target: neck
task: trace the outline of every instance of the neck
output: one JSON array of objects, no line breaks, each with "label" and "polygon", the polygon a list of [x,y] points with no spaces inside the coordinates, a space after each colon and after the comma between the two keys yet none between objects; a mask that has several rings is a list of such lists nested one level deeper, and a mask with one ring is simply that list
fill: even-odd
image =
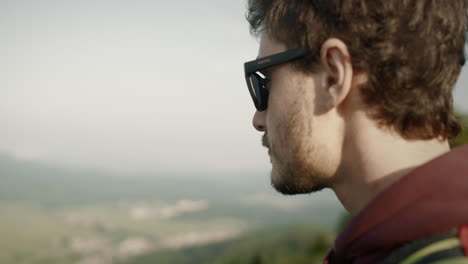
[{"label": "neck", "polygon": [[336,176],[337,181],[332,186],[332,188],[343,205],[352,215],[356,215],[363,209],[381,192],[417,167],[418,167],[449,151],[449,146],[447,141],[432,140],[424,141],[409,141],[402,138],[395,134],[381,129],[369,123],[374,123],[366,118],[365,118],[354,127],[358,129],[347,138],[344,142],[342,160]]}]

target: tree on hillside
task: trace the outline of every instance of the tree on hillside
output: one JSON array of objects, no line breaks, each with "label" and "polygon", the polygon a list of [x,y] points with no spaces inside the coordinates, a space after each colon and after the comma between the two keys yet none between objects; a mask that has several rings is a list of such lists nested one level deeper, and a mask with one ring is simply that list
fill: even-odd
[{"label": "tree on hillside", "polygon": [[462,131],[459,136],[454,139],[450,141],[451,148],[466,144],[468,144],[468,115],[465,115],[459,114],[459,117],[461,121],[463,130]]},{"label": "tree on hillside", "polygon": [[263,263],[261,255],[258,253],[256,254],[255,254],[249,263],[252,264],[261,264]]}]

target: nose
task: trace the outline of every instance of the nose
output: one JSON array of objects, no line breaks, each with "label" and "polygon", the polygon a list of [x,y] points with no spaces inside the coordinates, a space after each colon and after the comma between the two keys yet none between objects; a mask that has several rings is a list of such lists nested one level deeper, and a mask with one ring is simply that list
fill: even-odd
[{"label": "nose", "polygon": [[253,118],[253,125],[256,130],[260,132],[266,132],[266,121],[265,123],[266,117],[266,111],[261,111],[263,112],[256,111]]}]

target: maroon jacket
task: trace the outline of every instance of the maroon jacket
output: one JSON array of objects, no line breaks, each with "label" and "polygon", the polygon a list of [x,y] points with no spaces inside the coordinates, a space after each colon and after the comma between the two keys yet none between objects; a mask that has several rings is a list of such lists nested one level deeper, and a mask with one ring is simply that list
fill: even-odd
[{"label": "maroon jacket", "polygon": [[[440,157],[417,168],[381,193],[362,211],[354,218],[337,239],[333,248],[324,263],[335,264],[351,263],[356,264],[369,264],[377,263],[388,255],[392,250],[405,243],[440,233],[447,232],[456,228],[461,228],[460,237],[463,245],[468,246],[468,146],[459,147]],[[467,254],[468,248],[465,248]]]}]

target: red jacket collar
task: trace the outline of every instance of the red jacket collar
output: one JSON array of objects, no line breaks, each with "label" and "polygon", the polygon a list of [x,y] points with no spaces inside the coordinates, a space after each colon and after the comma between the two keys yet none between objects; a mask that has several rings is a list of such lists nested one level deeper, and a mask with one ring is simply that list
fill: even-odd
[{"label": "red jacket collar", "polygon": [[331,264],[342,263],[375,263],[395,247],[409,241],[415,240],[433,234],[441,233],[468,223],[468,145],[454,149],[448,153],[432,161],[417,168],[380,194],[360,213],[355,217],[337,239],[334,248],[326,260]]}]

